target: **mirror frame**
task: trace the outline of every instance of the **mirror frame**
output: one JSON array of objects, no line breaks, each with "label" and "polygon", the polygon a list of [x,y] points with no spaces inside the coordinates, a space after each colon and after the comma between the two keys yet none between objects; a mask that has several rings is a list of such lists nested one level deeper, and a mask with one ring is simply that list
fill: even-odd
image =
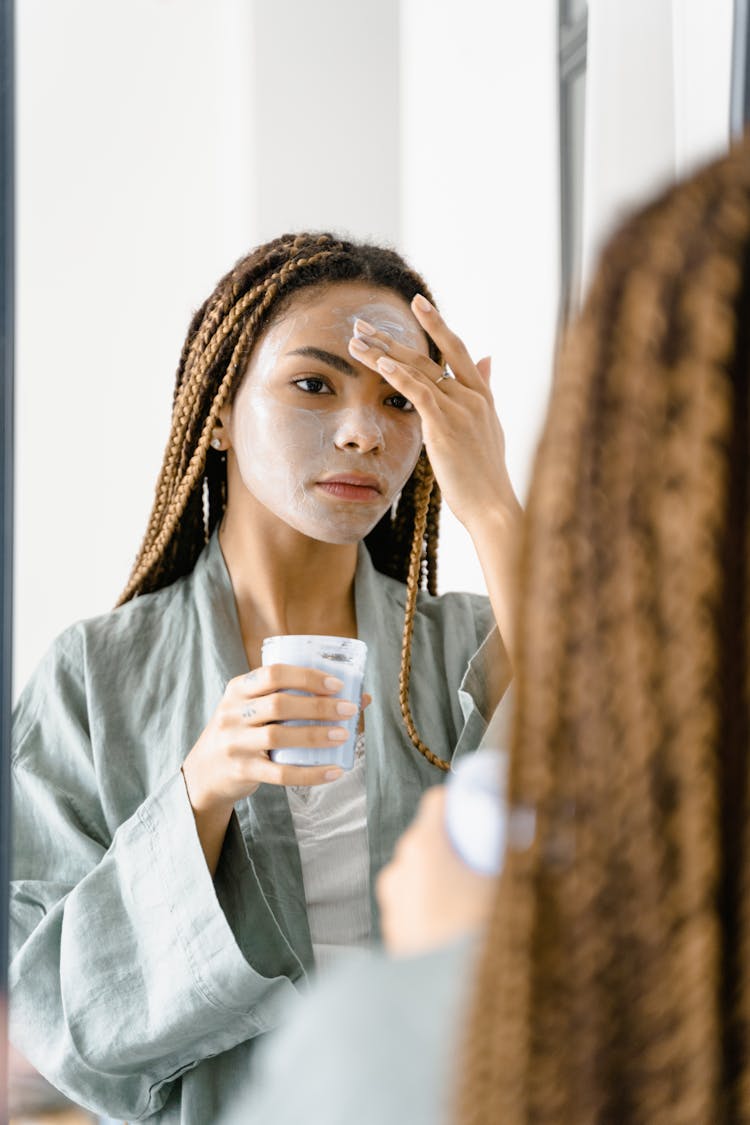
[{"label": "mirror frame", "polygon": [[[0,1122],[7,1120],[7,1035],[8,931],[11,836],[10,771],[10,734],[12,699],[14,433],[15,205],[15,59],[14,55],[15,11],[14,0],[0,0],[0,237],[0,415],[3,441],[0,491],[0,730]],[[574,200],[573,179],[577,171],[570,165],[570,131],[574,124],[566,110],[571,83],[586,67],[587,19],[570,0],[558,0],[560,124],[560,167],[562,258],[561,262],[563,306],[568,302],[574,251],[571,242],[570,209]],[[741,134],[750,122],[750,0],[734,0],[730,121],[731,135]]]},{"label": "mirror frame", "polygon": [[580,242],[583,164],[581,159],[584,148],[585,122],[575,114],[573,93],[576,83],[582,80],[584,84],[584,108],[587,59],[588,27],[588,5],[579,11],[567,0],[558,0],[558,81],[560,204],[560,304],[561,316],[563,323],[576,308],[578,301],[577,287],[579,280],[576,275],[580,267],[581,246],[576,244],[576,231]]},{"label": "mirror frame", "polygon": [[3,440],[0,492],[0,693],[0,846],[0,1092],[0,1120],[6,1120],[7,1060],[7,1034],[8,928],[11,832],[10,819],[10,735],[12,695],[13,526],[14,380],[14,203],[15,174],[14,111],[15,98],[14,79],[14,0],[0,0],[0,158],[2,169],[0,180],[0,356],[2,386],[0,394],[0,421]]},{"label": "mirror frame", "polygon": [[750,0],[735,0],[733,21],[730,108],[730,132],[733,137],[741,135],[750,121],[750,85],[748,69],[750,58]]}]

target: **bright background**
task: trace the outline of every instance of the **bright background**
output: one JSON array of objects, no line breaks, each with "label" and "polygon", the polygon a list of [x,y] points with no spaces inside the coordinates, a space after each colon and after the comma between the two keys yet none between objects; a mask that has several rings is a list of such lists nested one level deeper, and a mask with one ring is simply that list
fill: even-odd
[{"label": "bright background", "polygon": [[[290,228],[328,228],[393,244],[426,276],[447,318],[477,356],[492,354],[496,403],[505,428],[511,477],[523,496],[550,382],[558,303],[559,245],[556,0],[377,0],[25,0],[18,4],[18,321],[15,684],[18,691],[52,638],[71,621],[110,609],[123,586],[144,531],[168,428],[173,376],[190,315],[233,261],[259,242]],[[591,4],[584,182],[584,278],[603,237],[623,208],[727,142],[732,0],[596,0]],[[441,588],[484,589],[471,542],[447,513],[441,537]]]}]

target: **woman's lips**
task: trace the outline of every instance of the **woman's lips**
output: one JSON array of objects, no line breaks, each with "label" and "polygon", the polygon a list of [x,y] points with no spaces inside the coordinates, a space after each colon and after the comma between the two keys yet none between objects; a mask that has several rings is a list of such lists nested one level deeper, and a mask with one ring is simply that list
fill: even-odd
[{"label": "woman's lips", "polygon": [[329,494],[340,499],[363,502],[370,502],[381,499],[382,495],[377,483],[372,479],[364,478],[360,481],[352,477],[343,477],[317,482],[317,486]]}]

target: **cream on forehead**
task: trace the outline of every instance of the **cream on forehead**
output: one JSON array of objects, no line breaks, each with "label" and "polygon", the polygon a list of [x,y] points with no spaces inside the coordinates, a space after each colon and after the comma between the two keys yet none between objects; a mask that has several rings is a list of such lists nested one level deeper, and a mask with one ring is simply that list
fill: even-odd
[{"label": "cream on forehead", "polygon": [[414,348],[424,347],[425,336],[422,330],[411,315],[380,299],[363,303],[354,313],[343,310],[334,310],[345,314],[346,323],[351,329],[350,335],[358,335],[354,325],[358,318],[370,323],[378,332],[386,332],[401,343]]},{"label": "cream on forehead", "polygon": [[291,309],[267,329],[250,361],[250,367],[262,377],[271,374],[291,335],[303,332],[308,323],[314,331],[336,331],[340,336],[344,356],[348,357],[348,342],[351,337],[358,334],[354,325],[358,319],[367,321],[378,331],[387,333],[395,339],[409,347],[424,350],[426,341],[423,331],[408,311],[381,298],[374,297],[369,300],[353,301],[348,305],[334,306],[325,311],[325,320],[320,319],[322,312],[318,301],[304,303],[300,307]]}]

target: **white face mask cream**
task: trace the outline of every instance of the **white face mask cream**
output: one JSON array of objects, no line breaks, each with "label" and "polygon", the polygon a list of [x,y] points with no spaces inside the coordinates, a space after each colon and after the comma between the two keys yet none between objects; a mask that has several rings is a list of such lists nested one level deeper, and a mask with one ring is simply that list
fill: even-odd
[{"label": "white face mask cream", "polygon": [[347,347],[358,317],[427,355],[427,340],[406,303],[395,294],[360,283],[340,283],[303,292],[258,341],[231,409],[223,417],[243,487],[282,521],[311,538],[330,543],[348,543],[361,541],[390,507],[414,469],[422,445],[421,424],[415,409],[377,374],[351,356]]}]

